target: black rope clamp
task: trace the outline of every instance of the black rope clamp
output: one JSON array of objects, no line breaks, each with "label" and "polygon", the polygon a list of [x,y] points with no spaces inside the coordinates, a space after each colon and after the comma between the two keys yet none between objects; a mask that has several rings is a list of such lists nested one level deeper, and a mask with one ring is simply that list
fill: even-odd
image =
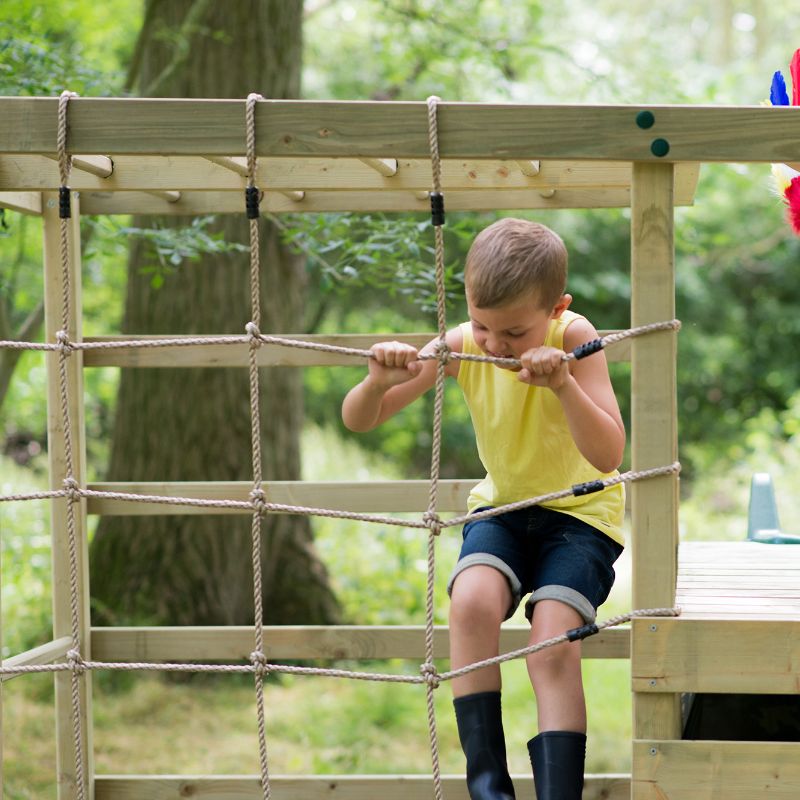
[{"label": "black rope clamp", "polygon": [[247,219],[259,219],[259,214],[260,192],[257,186],[248,186],[245,190],[246,209]]},{"label": "black rope clamp", "polygon": [[599,632],[597,624],[591,623],[578,628],[573,629],[566,631],[566,636],[569,642],[579,641]]},{"label": "black rope clamp", "polygon": [[436,227],[445,225],[444,197],[442,193],[438,192],[430,192],[429,194],[431,206],[432,225]]},{"label": "black rope clamp", "polygon": [[576,360],[579,360],[599,351],[603,349],[604,345],[603,340],[600,338],[595,339],[580,345],[572,351]]},{"label": "black rope clamp", "polygon": [[596,492],[601,491],[605,488],[605,483],[601,480],[592,481],[573,485],[572,488],[572,494],[576,497]]},{"label": "black rope clamp", "polygon": [[71,210],[70,191],[69,187],[61,186],[59,189],[59,217],[62,219],[67,219],[71,218]]}]

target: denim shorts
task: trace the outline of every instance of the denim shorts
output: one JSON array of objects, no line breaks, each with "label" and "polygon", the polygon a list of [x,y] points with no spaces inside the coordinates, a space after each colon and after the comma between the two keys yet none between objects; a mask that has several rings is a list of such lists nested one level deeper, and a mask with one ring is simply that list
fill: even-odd
[{"label": "denim shorts", "polygon": [[597,609],[607,598],[615,579],[613,564],[622,552],[624,547],[597,529],[571,515],[538,506],[526,508],[466,523],[463,529],[463,542],[460,555],[448,585],[449,594],[459,573],[474,565],[491,565],[507,578],[512,595],[512,602],[505,619],[512,617],[524,595],[531,594],[525,606],[526,618],[531,619],[535,602],[545,599],[558,600],[574,608],[587,624],[594,621]]}]

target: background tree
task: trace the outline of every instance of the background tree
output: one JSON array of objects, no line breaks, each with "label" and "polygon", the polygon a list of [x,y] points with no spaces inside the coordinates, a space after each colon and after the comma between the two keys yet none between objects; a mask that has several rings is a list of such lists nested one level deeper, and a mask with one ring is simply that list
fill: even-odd
[{"label": "background tree", "polygon": [[[245,516],[135,516],[102,519],[91,545],[91,587],[99,618],[108,621],[138,617],[170,624],[246,624],[252,620],[252,570],[250,564],[250,519]],[[134,53],[129,84],[149,96],[243,98],[253,90],[273,99],[299,96],[302,34],[302,0],[245,0],[227,5],[203,0],[147,0],[141,34]],[[246,480],[251,478],[248,379],[244,369],[187,369],[179,371],[141,369],[122,372],[108,475],[109,480]],[[241,333],[249,319],[248,256],[229,252],[209,256],[173,271],[153,270],[158,263],[145,238],[136,240],[131,249],[123,331],[145,334]],[[313,549],[308,519],[275,516],[265,519],[263,549],[265,621],[276,623],[320,623],[334,620],[339,612],[324,569]],[[265,480],[292,480],[300,478],[299,431],[303,419],[301,375],[293,370],[262,370],[264,473]],[[305,290],[304,262],[282,246],[271,223],[261,225],[263,264],[263,331],[296,332],[303,313]],[[224,219],[217,227],[229,242],[247,242],[247,224],[243,214]],[[164,219],[158,225],[184,225]],[[133,224],[154,224],[142,218]]]}]

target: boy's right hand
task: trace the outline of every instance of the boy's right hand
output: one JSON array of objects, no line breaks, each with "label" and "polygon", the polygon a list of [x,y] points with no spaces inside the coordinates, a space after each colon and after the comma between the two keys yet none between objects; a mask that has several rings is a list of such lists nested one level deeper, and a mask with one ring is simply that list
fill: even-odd
[{"label": "boy's right hand", "polygon": [[410,381],[419,374],[424,364],[418,360],[418,350],[410,345],[394,341],[375,344],[370,348],[374,357],[368,359],[369,378],[375,387],[385,391],[394,386]]}]

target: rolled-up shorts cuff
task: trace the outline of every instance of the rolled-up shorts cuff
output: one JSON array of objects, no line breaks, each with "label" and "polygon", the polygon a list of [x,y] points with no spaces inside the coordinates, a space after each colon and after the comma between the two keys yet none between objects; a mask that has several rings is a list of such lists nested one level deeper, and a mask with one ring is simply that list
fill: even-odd
[{"label": "rolled-up shorts cuff", "polygon": [[581,616],[585,624],[593,623],[596,618],[596,610],[587,598],[579,592],[567,586],[553,584],[543,586],[532,593],[525,605],[525,614],[528,620],[531,620],[535,603],[541,600],[557,600],[575,609]]},{"label": "rolled-up shorts cuff", "polygon": [[458,575],[469,567],[480,565],[490,566],[497,570],[507,578],[512,596],[511,604],[505,618],[509,619],[514,613],[521,602],[522,588],[520,581],[510,566],[496,556],[490,553],[482,553],[478,552],[467,555],[460,559],[455,566],[448,583],[447,588],[448,596],[452,595],[453,585]]}]

